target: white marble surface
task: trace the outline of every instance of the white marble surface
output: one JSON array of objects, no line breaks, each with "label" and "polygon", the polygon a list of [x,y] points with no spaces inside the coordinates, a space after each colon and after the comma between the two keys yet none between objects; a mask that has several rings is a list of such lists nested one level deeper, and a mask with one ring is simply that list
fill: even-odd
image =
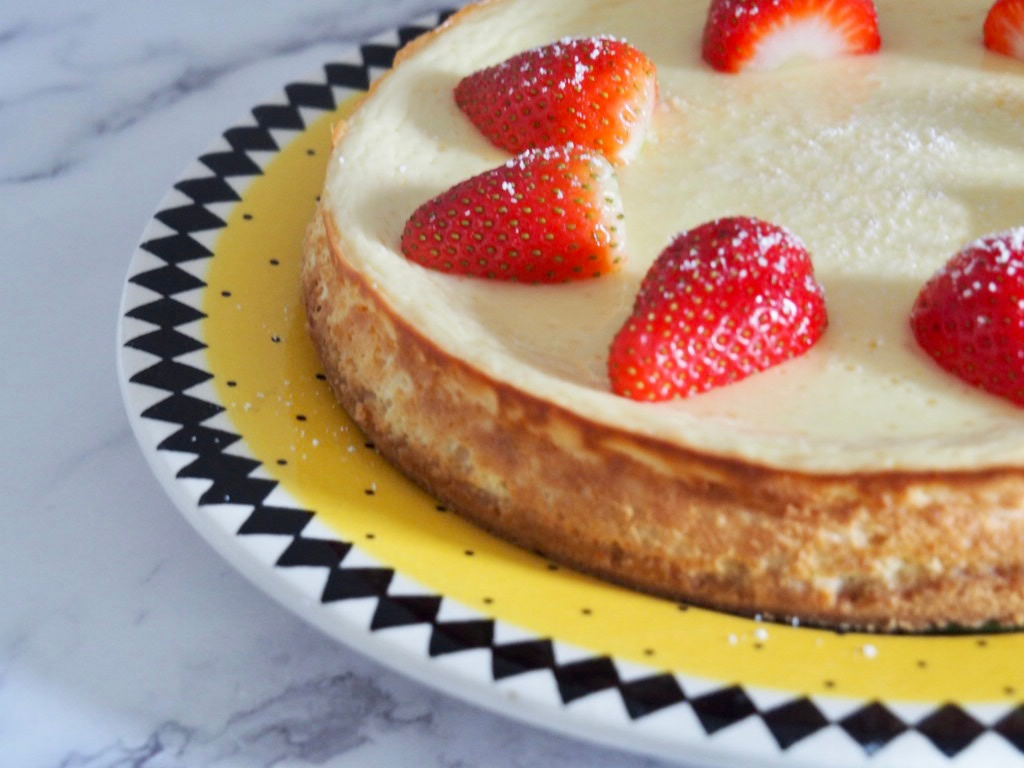
[{"label": "white marble surface", "polygon": [[220,132],[285,84],[315,73],[340,44],[361,39],[440,6],[431,0],[50,0],[4,0],[0,8],[0,236],[3,250],[0,418],[7,448],[0,453],[0,475],[6,495],[0,518],[0,766],[7,768],[263,768],[277,766],[497,768],[583,766],[634,768],[658,762],[582,744],[495,716],[405,679],[323,636],[245,581],[193,532],[157,484],[130,432],[119,393],[115,365],[115,329],[122,282],[141,230],[176,177]]}]

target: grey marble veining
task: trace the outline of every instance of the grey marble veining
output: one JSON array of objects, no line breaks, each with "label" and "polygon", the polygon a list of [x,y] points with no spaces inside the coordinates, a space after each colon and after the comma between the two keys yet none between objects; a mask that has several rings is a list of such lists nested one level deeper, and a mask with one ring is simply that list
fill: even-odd
[{"label": "grey marble veining", "polygon": [[5,267],[0,285],[0,423],[7,447],[0,454],[0,477],[5,494],[0,516],[0,768],[267,768],[274,766],[493,768],[580,766],[639,768],[656,762],[581,743],[498,717],[402,677],[327,638],[266,597],[213,552],[185,522],[149,471],[127,425],[114,368],[118,303],[130,256],[147,221],[176,178],[221,132],[287,84],[317,71],[338,49],[445,5],[421,0],[214,0],[47,0],[5,0],[0,9],[0,247]]},{"label": "grey marble veining", "polygon": [[[358,40],[437,7],[435,2],[376,2],[355,14],[345,12],[343,3],[311,2],[285,13],[274,4],[253,7],[237,2],[220,2],[198,10],[181,4],[165,7],[150,1],[108,3],[100,7],[64,3],[67,13],[36,14],[34,18],[27,9],[0,33],[0,70],[15,74],[0,83],[0,126],[6,138],[0,147],[1,184],[50,178],[72,168],[102,140],[116,136],[140,121],[159,119],[165,111],[200,92],[232,87],[232,77],[249,69],[319,49],[327,57],[331,48]],[[60,113],[71,99],[81,106],[74,120],[63,120]]]}]

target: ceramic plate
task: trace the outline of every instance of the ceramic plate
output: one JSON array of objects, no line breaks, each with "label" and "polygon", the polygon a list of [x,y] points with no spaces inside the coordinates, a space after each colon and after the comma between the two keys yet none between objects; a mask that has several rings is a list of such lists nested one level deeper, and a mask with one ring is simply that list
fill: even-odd
[{"label": "ceramic plate", "polygon": [[741,618],[644,596],[599,582],[498,541],[457,518],[389,466],[336,405],[306,334],[298,281],[301,240],[316,203],[328,157],[331,128],[392,61],[398,47],[442,20],[434,16],[342,53],[308,82],[295,83],[226,132],[176,183],[149,224],[130,265],[121,311],[119,362],[126,407],[142,449],[165,489],[196,529],[241,572],[292,610],[340,640],[425,683],[495,710],[572,735],[687,763],[738,766],[919,766],[1024,764],[1024,634],[881,636],[841,633]]}]

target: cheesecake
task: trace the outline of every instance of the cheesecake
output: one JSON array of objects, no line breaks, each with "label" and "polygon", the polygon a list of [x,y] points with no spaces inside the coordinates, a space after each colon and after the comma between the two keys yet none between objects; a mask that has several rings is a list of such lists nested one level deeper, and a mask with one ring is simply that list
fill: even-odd
[{"label": "cheesecake", "polygon": [[[1024,101],[1024,62],[986,50],[981,33],[991,0],[961,0],[954,9],[926,0],[877,0],[881,48],[868,56],[834,56],[733,73],[711,67],[701,53],[708,8],[704,0],[566,0],[554,5],[525,0],[492,0],[470,6],[407,48],[337,133],[321,199],[304,244],[303,286],[309,330],[339,402],[390,461],[454,510],[499,536],[617,584],[715,609],[832,626],[883,630],[1020,625],[1024,617],[1024,408],[951,376],[917,346],[908,319],[922,286],[966,243],[1024,224],[1024,144],[1018,132]],[[455,89],[471,74],[553,41],[601,37],[627,40],[657,65],[657,98],[642,146],[615,169],[628,238],[617,271],[594,279],[536,285],[443,273],[406,259],[400,243],[408,220],[423,203],[510,160],[510,153],[485,138],[456,102]],[[607,354],[656,258],[681,233],[729,215],[757,217],[784,227],[805,242],[828,306],[828,328],[805,354],[712,391],[662,402],[640,402],[612,391]]]}]

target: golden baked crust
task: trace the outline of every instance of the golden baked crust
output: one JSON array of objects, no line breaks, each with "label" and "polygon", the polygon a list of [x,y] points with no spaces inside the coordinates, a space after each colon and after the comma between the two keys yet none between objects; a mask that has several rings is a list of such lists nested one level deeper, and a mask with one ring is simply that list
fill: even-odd
[{"label": "golden baked crust", "polygon": [[[709,455],[590,420],[488,375],[458,356],[445,352],[408,322],[345,257],[331,213],[323,206],[310,226],[304,247],[303,286],[310,332],[338,400],[386,456],[406,474],[469,519],[504,538],[595,575],[648,592],[719,609],[846,627],[919,630],[950,625],[1024,624],[1024,470],[1017,468],[964,472],[800,473]],[[447,22],[457,23],[473,6]]]},{"label": "golden baked crust", "polygon": [[343,258],[330,215],[321,210],[306,236],[303,282],[310,332],[340,403],[389,459],[409,476],[471,520],[505,538],[590,573],[655,594],[727,610],[849,627],[915,630],[947,625],[1022,624],[1024,611],[1024,476],[1016,470],[955,474],[891,473],[819,476],[787,472],[699,454],[587,420],[481,373],[463,360],[444,353],[398,315]]}]

